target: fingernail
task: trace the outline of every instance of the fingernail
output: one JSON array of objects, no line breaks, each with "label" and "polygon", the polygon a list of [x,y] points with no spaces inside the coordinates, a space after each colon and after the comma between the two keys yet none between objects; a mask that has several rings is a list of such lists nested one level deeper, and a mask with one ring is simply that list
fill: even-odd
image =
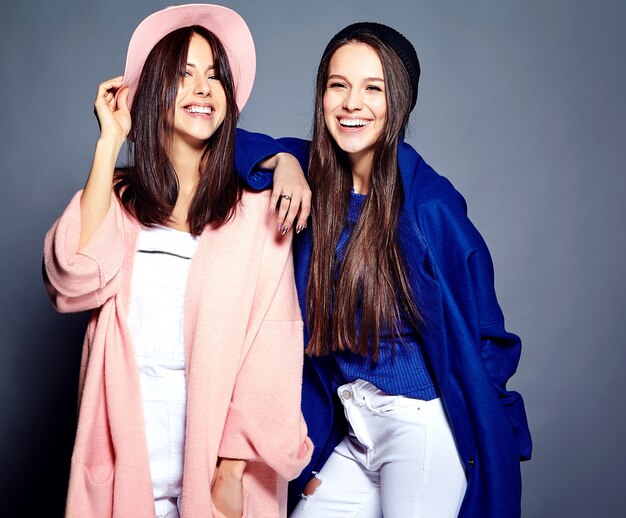
[{"label": "fingernail", "polygon": [[287,227],[283,227],[281,233],[283,236],[288,232],[289,228]]},{"label": "fingernail", "polygon": [[278,223],[276,229],[277,227],[277,232],[281,232],[283,229],[282,224]]}]

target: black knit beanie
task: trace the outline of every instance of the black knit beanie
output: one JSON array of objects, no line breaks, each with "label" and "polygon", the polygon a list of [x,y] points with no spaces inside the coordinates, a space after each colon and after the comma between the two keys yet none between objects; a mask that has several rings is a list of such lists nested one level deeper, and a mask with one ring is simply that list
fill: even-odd
[{"label": "black knit beanie", "polygon": [[409,40],[396,30],[383,24],[372,22],[359,22],[350,25],[338,32],[329,42],[323,54],[322,59],[326,57],[332,47],[339,41],[352,39],[359,35],[366,34],[375,36],[392,49],[398,56],[402,62],[409,76],[411,87],[411,111],[416,103],[418,92],[418,85],[420,73],[420,65],[415,49]]}]

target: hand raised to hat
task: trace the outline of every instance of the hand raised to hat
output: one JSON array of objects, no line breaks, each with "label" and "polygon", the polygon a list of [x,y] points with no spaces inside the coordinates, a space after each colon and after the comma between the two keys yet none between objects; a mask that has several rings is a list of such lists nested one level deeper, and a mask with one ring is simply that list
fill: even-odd
[{"label": "hand raised to hat", "polygon": [[131,119],[130,112],[127,105],[128,92],[128,88],[123,86],[122,75],[100,83],[94,105],[94,111],[100,127],[101,134],[101,138],[113,138],[121,142],[127,138],[131,128]]},{"label": "hand raised to hat", "polygon": [[97,95],[94,104],[94,109],[100,128],[101,134],[96,144],[92,166],[84,189],[81,195],[81,220],[79,248],[85,246],[93,233],[108,212],[110,205],[116,161],[119,153],[131,127],[131,118],[127,103],[128,89],[123,86],[122,75],[99,84]]}]

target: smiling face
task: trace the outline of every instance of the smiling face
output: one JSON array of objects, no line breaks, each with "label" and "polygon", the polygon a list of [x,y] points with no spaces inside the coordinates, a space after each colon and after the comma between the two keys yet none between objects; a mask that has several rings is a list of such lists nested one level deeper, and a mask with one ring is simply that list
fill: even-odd
[{"label": "smiling face", "polygon": [[196,149],[202,149],[208,140],[222,124],[226,115],[227,107],[226,93],[218,75],[217,64],[210,45],[202,36],[194,33],[190,40],[185,70],[174,104],[174,120],[172,140],[173,148],[178,148],[181,143]]},{"label": "smiling face", "polygon": [[325,124],[332,138],[343,151],[347,153],[353,168],[366,168],[370,171],[375,147],[382,133],[385,124],[387,113],[386,88],[382,64],[377,52],[369,45],[359,42],[350,42],[338,48],[332,56],[329,65],[327,82],[323,98],[323,108]]}]

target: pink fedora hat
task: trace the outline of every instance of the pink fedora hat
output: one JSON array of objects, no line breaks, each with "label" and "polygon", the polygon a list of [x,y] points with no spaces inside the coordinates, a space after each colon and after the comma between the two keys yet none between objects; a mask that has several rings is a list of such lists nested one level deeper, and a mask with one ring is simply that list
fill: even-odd
[{"label": "pink fedora hat", "polygon": [[242,110],[251,92],[255,76],[256,60],[254,43],[249,29],[242,17],[234,11],[223,6],[208,4],[186,4],[188,5],[173,6],[154,13],[144,19],[134,31],[129,44],[124,75],[124,82],[130,89],[128,100],[130,106],[139,80],[144,63],[153,47],[165,36],[176,29],[193,25],[203,26],[217,36],[226,50],[234,81],[238,109]]}]

